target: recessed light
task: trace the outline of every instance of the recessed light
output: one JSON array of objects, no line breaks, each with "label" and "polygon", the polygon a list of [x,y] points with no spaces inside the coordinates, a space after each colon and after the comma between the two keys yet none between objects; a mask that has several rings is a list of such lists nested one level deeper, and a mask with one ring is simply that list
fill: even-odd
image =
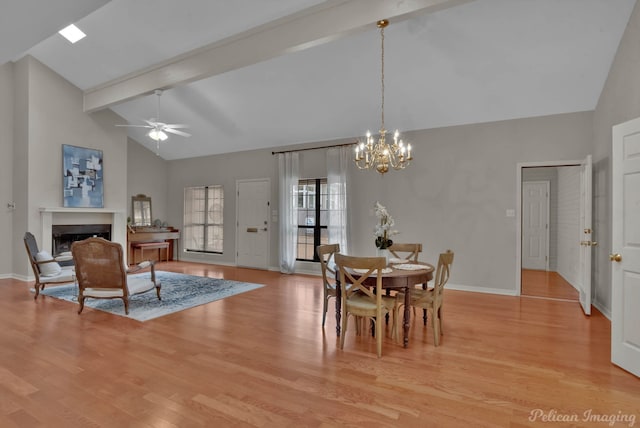
[{"label": "recessed light", "polygon": [[73,24],[72,24],[59,31],[60,34],[73,44],[80,40],[86,36],[80,29]]}]

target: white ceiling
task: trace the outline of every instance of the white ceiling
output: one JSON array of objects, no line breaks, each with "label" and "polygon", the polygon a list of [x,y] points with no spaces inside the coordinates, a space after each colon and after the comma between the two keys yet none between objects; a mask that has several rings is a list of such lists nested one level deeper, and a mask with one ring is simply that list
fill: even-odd
[{"label": "white ceiling", "polygon": [[[405,131],[594,109],[635,0],[477,0],[454,2],[452,7],[395,17],[385,31],[385,121],[387,128]],[[175,78],[161,97],[161,119],[167,123],[189,123],[192,137],[171,136],[160,148],[160,155],[167,160],[344,138],[356,137],[380,126],[380,34],[373,21],[363,26],[356,22],[363,14],[356,11],[337,24],[347,31],[309,44],[309,49],[291,48],[289,53],[262,58],[256,52],[248,65],[188,83]],[[104,1],[69,0],[43,3],[42,17],[56,12],[56,22],[73,19],[88,36],[73,46],[56,34],[43,39],[64,25],[48,25],[25,14],[24,0],[9,1],[10,10],[16,10],[16,16],[4,13],[6,0],[2,0],[2,30],[6,22],[22,21],[28,27],[16,32],[25,37],[0,37],[0,64],[26,51],[83,90],[91,91],[111,84],[132,72],[152,82],[144,71],[159,63],[182,63],[188,51],[241,34],[251,34],[252,29],[278,19],[287,25],[285,16],[359,1],[307,0],[135,0],[112,0],[96,10]],[[134,90],[111,108],[132,125],[155,116],[155,95],[139,96]],[[131,137],[155,151],[155,144],[137,128],[127,128]],[[292,41],[307,31],[290,25]],[[383,0],[401,9],[406,2]],[[233,53],[219,59],[226,64]]]}]

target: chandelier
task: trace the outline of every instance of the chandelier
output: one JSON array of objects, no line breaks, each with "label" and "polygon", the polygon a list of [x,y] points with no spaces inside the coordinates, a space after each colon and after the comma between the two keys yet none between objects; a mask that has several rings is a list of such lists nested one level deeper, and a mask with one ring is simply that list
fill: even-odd
[{"label": "chandelier", "polygon": [[381,20],[377,22],[377,27],[380,28],[381,40],[381,123],[377,143],[369,131],[367,131],[365,141],[359,140],[356,147],[354,161],[359,169],[374,169],[381,174],[388,172],[390,167],[396,170],[405,169],[412,159],[411,148],[410,144],[405,145],[399,137],[400,135],[397,129],[393,135],[393,144],[387,143],[387,133],[384,122],[384,29],[388,24],[388,20]]}]

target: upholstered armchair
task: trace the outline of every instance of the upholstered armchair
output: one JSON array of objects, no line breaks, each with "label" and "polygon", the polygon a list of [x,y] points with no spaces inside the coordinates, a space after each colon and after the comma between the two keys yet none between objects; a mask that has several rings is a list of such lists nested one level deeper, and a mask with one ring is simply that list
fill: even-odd
[{"label": "upholstered armchair", "polygon": [[36,300],[40,292],[49,284],[63,284],[70,283],[75,281],[74,265],[61,266],[59,262],[68,262],[73,260],[70,252],[66,253],[62,253],[54,257],[48,252],[43,250],[39,250],[35,236],[29,232],[26,232],[23,239],[31,267],[35,277],[35,283],[34,287],[35,291],[34,298]]},{"label": "upholstered armchair", "polygon": [[[78,287],[78,301],[80,306],[78,314],[83,311],[85,299],[89,298],[102,299],[113,299],[118,298],[123,300],[125,313],[129,314],[129,298],[134,295],[146,292],[155,289],[158,299],[161,299],[160,292],[161,284],[156,280],[154,263],[147,261],[128,269],[124,262],[122,245],[100,238],[89,238],[82,241],[77,241],[72,244],[71,249],[75,262]],[[139,276],[131,276],[127,275],[141,270],[150,267],[149,275]]]}]

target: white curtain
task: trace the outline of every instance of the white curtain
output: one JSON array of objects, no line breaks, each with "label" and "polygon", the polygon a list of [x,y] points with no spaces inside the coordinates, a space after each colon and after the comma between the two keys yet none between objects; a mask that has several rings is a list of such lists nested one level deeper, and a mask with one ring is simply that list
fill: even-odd
[{"label": "white curtain", "polygon": [[279,202],[280,218],[279,225],[280,231],[279,235],[280,239],[279,244],[279,257],[280,271],[283,273],[293,273],[295,269],[295,265],[297,250],[297,235],[298,231],[297,210],[297,191],[299,178],[298,167],[299,169],[298,153],[292,152],[279,154]]},{"label": "white curtain", "polygon": [[349,181],[350,169],[352,161],[352,146],[344,146],[342,147],[332,148],[327,150],[327,174],[328,196],[329,206],[327,226],[329,243],[340,243],[340,248],[342,254],[349,254],[350,230],[350,211],[348,207],[349,199]]}]

